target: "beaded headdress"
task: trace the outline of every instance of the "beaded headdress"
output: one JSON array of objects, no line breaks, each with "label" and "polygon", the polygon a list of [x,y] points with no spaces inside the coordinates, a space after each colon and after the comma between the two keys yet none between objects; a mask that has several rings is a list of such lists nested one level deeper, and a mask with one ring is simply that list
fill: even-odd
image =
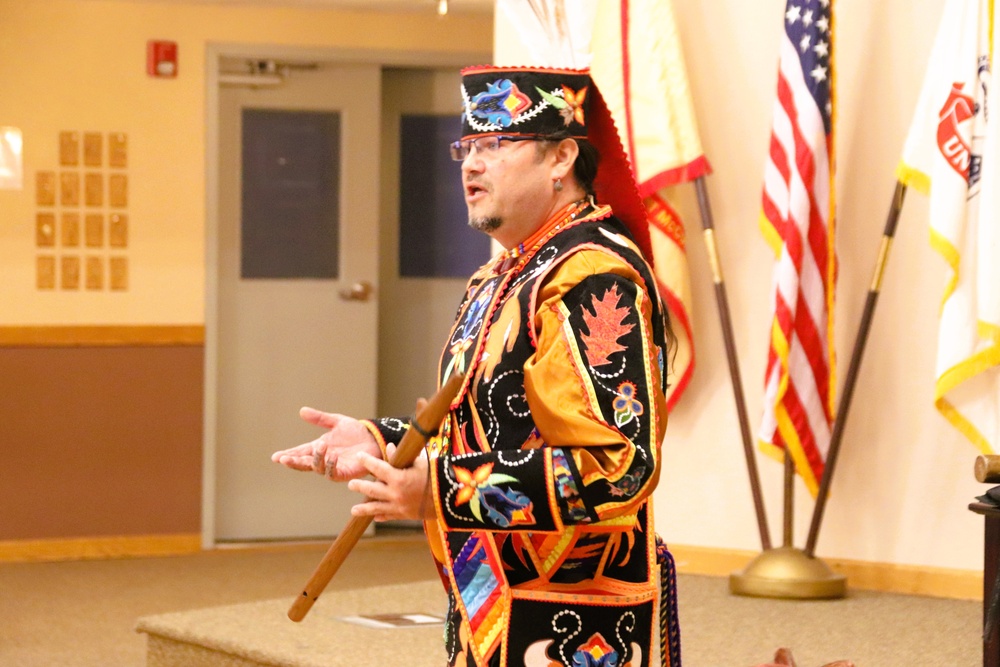
[{"label": "beaded headdress", "polygon": [[565,131],[571,138],[586,139],[598,150],[601,157],[594,185],[598,203],[610,205],[615,215],[624,222],[648,262],[653,261],[646,215],[630,164],[606,104],[586,69],[476,66],[462,69],[462,140],[485,135],[526,136],[546,136]]}]

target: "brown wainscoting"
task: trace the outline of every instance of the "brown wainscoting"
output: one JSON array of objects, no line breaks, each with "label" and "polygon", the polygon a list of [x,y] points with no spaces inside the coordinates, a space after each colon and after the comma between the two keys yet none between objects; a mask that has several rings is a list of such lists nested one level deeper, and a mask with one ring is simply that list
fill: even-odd
[{"label": "brown wainscoting", "polygon": [[204,325],[150,325],[132,326],[110,325],[108,326],[10,326],[0,327],[0,347],[77,347],[100,346],[200,346],[204,344]]},{"label": "brown wainscoting", "polygon": [[0,440],[3,454],[0,467],[0,541],[200,534],[204,361],[203,327],[40,327],[2,330],[6,336],[0,346]]},{"label": "brown wainscoting", "polygon": [[152,535],[57,539],[0,541],[0,562],[91,560],[142,557],[183,555],[201,552],[201,536],[197,534],[180,534],[176,535]]}]

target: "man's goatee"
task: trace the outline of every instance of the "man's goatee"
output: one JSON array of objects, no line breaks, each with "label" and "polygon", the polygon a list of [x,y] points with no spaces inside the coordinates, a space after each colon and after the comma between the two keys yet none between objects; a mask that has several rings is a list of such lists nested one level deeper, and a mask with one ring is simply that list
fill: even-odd
[{"label": "man's goatee", "polygon": [[502,219],[494,216],[485,216],[483,217],[470,217],[468,223],[469,226],[476,230],[488,233],[494,231],[500,227],[502,223]]}]

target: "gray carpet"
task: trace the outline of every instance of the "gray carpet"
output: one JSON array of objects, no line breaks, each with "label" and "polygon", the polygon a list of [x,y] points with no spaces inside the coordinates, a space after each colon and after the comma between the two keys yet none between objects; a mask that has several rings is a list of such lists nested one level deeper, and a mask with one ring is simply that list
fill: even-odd
[{"label": "gray carpet", "polygon": [[726,578],[680,575],[678,584],[683,658],[688,667],[744,667],[769,660],[777,647],[790,647],[799,667],[815,667],[840,659],[851,659],[860,667],[971,667],[982,664],[980,635],[981,603],[858,591],[841,600],[811,601],[769,600],[729,595]]},{"label": "gray carpet", "polygon": [[[0,564],[0,667],[140,667],[145,664],[146,638],[133,630],[139,617],[196,609],[267,600],[292,601],[326,550],[326,544],[293,548],[221,550],[183,557],[80,562]],[[791,646],[799,667],[815,667],[838,658],[851,658],[860,667],[970,667],[981,664],[981,603],[854,591],[845,600],[813,602],[780,601],[730,596],[726,579],[682,574],[679,578],[680,610],[684,659],[686,667],[749,667],[769,660],[778,646]],[[367,539],[349,558],[326,592],[428,580],[436,577],[421,537]]]}]

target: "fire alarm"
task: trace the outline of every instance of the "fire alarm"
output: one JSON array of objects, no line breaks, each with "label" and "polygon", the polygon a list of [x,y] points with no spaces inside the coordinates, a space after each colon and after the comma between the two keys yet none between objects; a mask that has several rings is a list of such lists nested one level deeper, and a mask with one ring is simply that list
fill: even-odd
[{"label": "fire alarm", "polygon": [[172,78],[177,76],[177,42],[150,40],[147,43],[147,74],[154,77],[165,78]]}]

